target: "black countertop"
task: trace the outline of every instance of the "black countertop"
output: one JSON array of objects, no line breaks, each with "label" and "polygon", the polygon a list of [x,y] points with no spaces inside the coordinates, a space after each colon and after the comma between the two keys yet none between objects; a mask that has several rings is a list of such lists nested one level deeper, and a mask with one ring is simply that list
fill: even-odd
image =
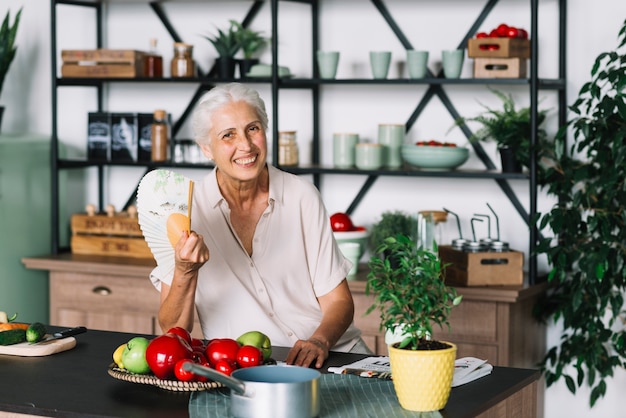
[{"label": "black countertop", "polygon": [[[112,360],[112,354],[116,348],[138,334],[90,330],[77,336],[77,345],[71,350],[44,357],[24,357],[0,355],[0,411],[54,417],[116,417],[131,418],[188,417],[189,393],[173,392],[146,385],[117,380],[107,374],[107,369]],[[478,415],[539,378],[539,372],[535,370],[495,367],[492,374],[464,386],[453,388],[446,408],[441,411],[443,417],[456,418],[472,417]],[[359,360],[365,356],[342,353],[332,353],[323,370],[330,366],[339,366]],[[279,360],[285,359],[288,349],[276,346],[272,356]]]}]

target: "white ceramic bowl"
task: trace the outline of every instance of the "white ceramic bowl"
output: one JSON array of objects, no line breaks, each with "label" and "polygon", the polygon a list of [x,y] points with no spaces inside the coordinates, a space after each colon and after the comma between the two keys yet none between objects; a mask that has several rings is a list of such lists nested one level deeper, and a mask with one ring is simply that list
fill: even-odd
[{"label": "white ceramic bowl", "polygon": [[349,242],[354,242],[360,244],[361,248],[359,259],[362,257],[367,247],[370,234],[368,230],[361,231],[357,230],[358,231],[333,232],[335,239],[338,243]]},{"label": "white ceramic bowl", "polygon": [[469,157],[469,150],[465,147],[421,146],[410,144],[406,144],[402,146],[401,153],[403,160],[409,164],[419,168],[432,169],[453,169],[458,167],[467,161]]}]

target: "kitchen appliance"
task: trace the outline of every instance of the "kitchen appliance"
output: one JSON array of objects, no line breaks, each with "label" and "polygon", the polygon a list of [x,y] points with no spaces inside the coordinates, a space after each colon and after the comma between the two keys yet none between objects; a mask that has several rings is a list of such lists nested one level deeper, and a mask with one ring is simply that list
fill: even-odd
[{"label": "kitchen appliance", "polygon": [[192,363],[188,363],[183,366],[184,369],[209,378],[225,385],[231,389],[231,413],[234,417],[275,418],[312,418],[318,416],[320,410],[319,387],[320,372],[313,369],[295,366],[283,365],[269,365],[237,369],[229,376],[208,367]]},{"label": "kitchen appliance", "polygon": [[31,134],[1,134],[0,140],[0,309],[11,314],[17,312],[19,322],[48,322],[49,291],[48,273],[44,271],[26,269],[20,260],[25,257],[48,255],[51,251],[51,199],[50,138]]}]

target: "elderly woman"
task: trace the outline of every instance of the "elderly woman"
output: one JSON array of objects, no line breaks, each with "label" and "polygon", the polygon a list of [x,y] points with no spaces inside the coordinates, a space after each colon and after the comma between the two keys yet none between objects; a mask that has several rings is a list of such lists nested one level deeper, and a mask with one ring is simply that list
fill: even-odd
[{"label": "elderly woman", "polygon": [[205,338],[235,338],[247,331],[256,330],[269,336],[273,345],[292,347],[286,360],[288,364],[321,367],[329,351],[369,352],[352,322],[354,310],[353,300],[345,278],[352,264],[341,253],[334,239],[326,209],[316,188],[308,181],[277,169],[266,162],[268,120],[264,103],[257,92],[241,84],[234,83],[212,89],[199,101],[192,120],[194,135],[205,156],[215,162],[215,169],[201,182],[194,185],[192,232],[183,234],[175,249],[175,268],[173,277],[164,277],[157,266],[150,278],[161,292],[161,303],[158,317],[162,330],[177,326],[192,330],[196,308]]}]

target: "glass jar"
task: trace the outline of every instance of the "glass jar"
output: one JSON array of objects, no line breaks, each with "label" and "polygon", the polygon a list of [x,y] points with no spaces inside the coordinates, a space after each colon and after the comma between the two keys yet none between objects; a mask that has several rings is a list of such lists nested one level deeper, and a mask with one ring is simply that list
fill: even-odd
[{"label": "glass jar", "polygon": [[171,62],[171,78],[193,77],[195,73],[195,67],[192,55],[193,47],[192,45],[180,42],[176,42],[174,45],[174,55]]},{"label": "glass jar", "polygon": [[447,212],[443,211],[419,211],[417,217],[417,246],[432,251],[434,250],[434,244],[441,245],[443,240],[442,223],[447,222]]},{"label": "glass jar", "polygon": [[298,148],[296,140],[296,131],[282,131],[278,133],[279,137],[278,143],[279,147],[279,165],[284,166],[294,166],[298,165],[299,158],[298,153]]},{"label": "glass jar", "polygon": [[168,128],[166,120],[166,110],[159,109],[154,111],[154,118],[151,130],[151,161],[162,162],[167,160],[168,155]]}]

